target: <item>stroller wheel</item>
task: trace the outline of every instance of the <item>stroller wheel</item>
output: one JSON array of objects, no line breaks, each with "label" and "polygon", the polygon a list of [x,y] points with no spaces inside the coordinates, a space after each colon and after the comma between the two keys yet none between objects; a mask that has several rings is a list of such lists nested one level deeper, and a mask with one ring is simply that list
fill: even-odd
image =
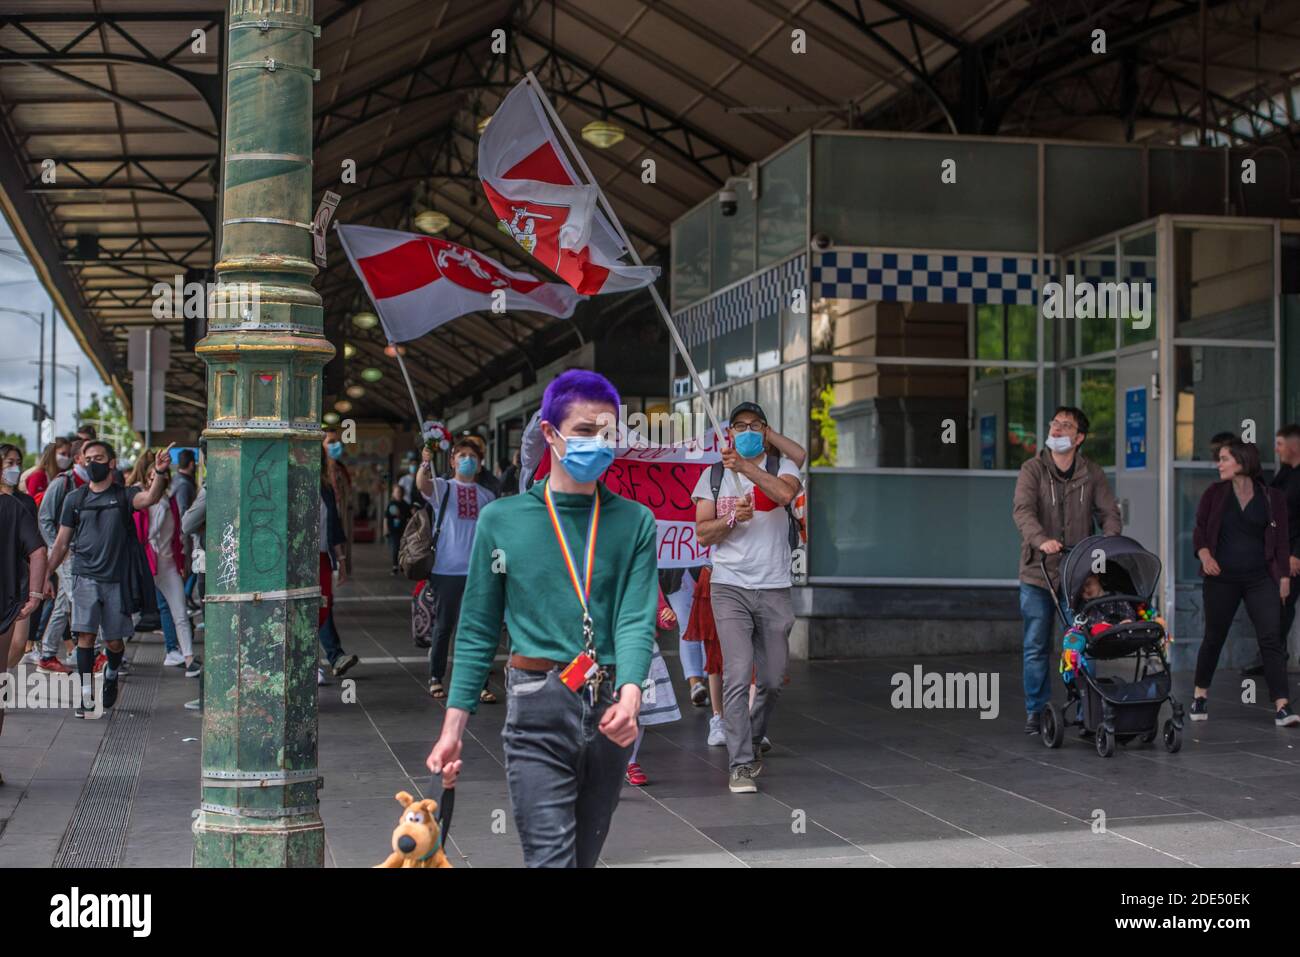
[{"label": "stroller wheel", "polygon": [[1166,720],[1164,727],[1164,742],[1166,750],[1172,754],[1180,751],[1182,744],[1182,730],[1174,725],[1173,720]]},{"label": "stroller wheel", "polygon": [[1115,748],[1115,735],[1106,729],[1104,725],[1097,729],[1095,739],[1096,749],[1099,756],[1106,758],[1113,756]]},{"label": "stroller wheel", "polygon": [[1041,739],[1045,747],[1053,749],[1061,747],[1064,735],[1064,727],[1061,713],[1055,706],[1049,704],[1042,714],[1041,733]]}]

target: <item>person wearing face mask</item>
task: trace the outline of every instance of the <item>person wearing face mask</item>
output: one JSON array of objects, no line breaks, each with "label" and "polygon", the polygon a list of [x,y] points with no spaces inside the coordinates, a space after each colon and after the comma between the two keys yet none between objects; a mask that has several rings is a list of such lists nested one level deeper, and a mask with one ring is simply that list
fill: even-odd
[{"label": "person wearing face mask", "polygon": [[[69,451],[72,468],[53,479],[46,491],[39,508],[38,521],[41,534],[48,547],[52,547],[57,536],[63,504],[69,492],[86,485],[89,479],[83,456],[83,440],[77,439],[70,444]],[[72,668],[58,657],[60,641],[65,643],[70,653],[72,645],[69,629],[71,606],[71,576],[66,573],[57,576],[58,583],[51,613],[42,636],[38,668],[46,672],[72,674]],[[100,657],[106,662],[106,656],[99,655],[96,660],[101,669]]]},{"label": "person wearing face mask", "polygon": [[90,483],[66,495],[61,512],[59,532],[50,551],[49,573],[56,571],[66,556],[72,555],[71,580],[72,630],[77,640],[77,669],[81,679],[82,701],[74,714],[81,719],[96,712],[93,696],[94,646],[96,634],[103,631],[107,662],[103,669],[102,709],[111,709],[116,701],[125,640],[133,635],[134,627],[128,604],[128,583],[122,578],[132,567],[127,547],[134,547],[132,519],[134,512],[147,510],[162,499],[165,491],[165,478],[170,469],[170,445],[158,452],[154,462],[155,475],[148,487],[116,485],[116,455],[111,446],[98,439],[84,444],[82,451]]},{"label": "person wearing face mask", "polygon": [[[21,475],[23,451],[12,444],[0,444],[0,495],[13,498],[34,521],[37,515],[37,506],[32,497],[22,491]],[[0,672],[6,667],[13,667],[25,655],[32,626],[37,622],[37,616],[32,615],[13,622],[13,640],[8,656],[0,654]]]},{"label": "person wearing face mask", "polygon": [[341,566],[349,577],[353,574],[351,545],[354,531],[353,484],[351,473],[343,461],[345,452],[341,431],[336,428],[326,428],[322,443],[326,457],[326,478],[333,493],[344,535],[344,553]]},{"label": "person wearing face mask", "polygon": [[1039,557],[1044,555],[1048,576],[1055,576],[1063,549],[1093,534],[1098,525],[1105,536],[1119,535],[1122,527],[1117,500],[1100,466],[1084,457],[1079,451],[1086,438],[1090,424],[1082,409],[1060,405],[1053,414],[1044,450],[1021,465],[1013,500],[1013,518],[1021,538],[1019,601],[1023,622],[1023,680],[1027,714],[1024,733],[1039,734],[1042,713],[1051,701],[1051,660],[1056,612],[1051,591],[1039,568]]},{"label": "person wearing face mask", "polygon": [[641,688],[649,670],[654,644],[657,605],[656,522],[648,507],[617,495],[598,480],[614,459],[614,451],[602,433],[618,416],[619,393],[606,378],[588,370],[569,370],[550,382],[543,396],[541,427],[550,456],[550,472],[525,493],[495,500],[480,514],[460,617],[450,693],[441,733],[425,763],[451,787],[462,770],[462,736],[496,652],[504,616],[512,647],[507,674],[507,715],[502,737],[509,794],[526,867],[591,867],[597,864],[623,785],[641,708]]},{"label": "person wearing face mask", "polygon": [[[433,505],[434,563],[426,588],[432,589],[436,611],[429,655],[430,666],[429,693],[434,698],[446,698],[445,678],[448,655],[459,618],[473,544],[481,510],[496,497],[476,482],[480,469],[478,446],[467,436],[456,441],[451,450],[453,480],[432,476],[431,452],[417,477],[420,493]],[[495,703],[497,697],[487,688],[486,678],[478,699],[484,703]]]},{"label": "person wearing face mask", "polygon": [[[34,512],[13,491],[21,474],[21,451],[15,461],[13,453],[18,451],[12,446],[0,446],[0,462],[2,466],[0,497],[0,672],[8,666],[13,641],[22,649],[23,633],[17,633],[20,626],[27,624],[40,606],[43,599],[46,574],[46,549],[39,533]],[[4,702],[0,698],[0,732],[4,722]]]},{"label": "person wearing face mask", "polygon": [[474,447],[478,461],[479,469],[473,478],[474,482],[488,491],[494,498],[500,496],[500,481],[491,471],[487,464],[487,443],[480,435],[471,435],[464,436]]},{"label": "person wearing face mask", "polygon": [[34,500],[39,505],[50,482],[58,475],[67,469],[70,459],[68,452],[69,447],[66,439],[60,438],[46,446],[35,469],[31,470],[27,475],[25,483],[25,490]]},{"label": "person wearing face mask", "polygon": [[[729,790],[733,793],[756,793],[754,779],[762,771],[762,741],[781,690],[788,657],[788,640],[794,621],[791,587],[790,518],[785,510],[802,489],[797,465],[783,454],[766,455],[769,429],[764,411],[757,403],[742,402],[731,411],[729,433],[731,445],[722,451],[722,470],[704,470],[692,494],[696,507],[696,526],[699,543],[713,547],[709,593],[723,660],[721,723],[729,757]],[[752,705],[749,696],[752,677],[756,687]]]}]

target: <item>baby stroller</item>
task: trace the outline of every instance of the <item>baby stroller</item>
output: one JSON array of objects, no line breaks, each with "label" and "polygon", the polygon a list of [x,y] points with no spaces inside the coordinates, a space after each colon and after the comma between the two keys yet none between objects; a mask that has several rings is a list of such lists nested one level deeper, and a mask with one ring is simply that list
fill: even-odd
[{"label": "baby stroller", "polygon": [[[1165,749],[1172,754],[1181,749],[1184,708],[1171,694],[1171,679],[1165,654],[1166,632],[1163,624],[1149,607],[1161,572],[1161,560],[1128,537],[1093,535],[1065,551],[1059,568],[1061,596],[1047,573],[1043,555],[1038,561],[1066,629],[1060,669],[1068,692],[1064,707],[1049,706],[1042,716],[1041,739],[1048,748],[1060,748],[1067,725],[1081,726],[1086,735],[1093,735],[1097,752],[1102,757],[1113,756],[1116,742],[1126,744],[1137,736],[1144,744],[1152,742],[1162,729]],[[1133,681],[1097,676],[1095,662],[1134,659]],[[1089,577],[1094,574],[1100,579],[1103,595],[1085,601],[1082,594]],[[1172,716],[1159,728],[1159,713],[1166,700],[1171,704]],[[1093,572],[1095,562],[1103,555],[1102,573]]]}]

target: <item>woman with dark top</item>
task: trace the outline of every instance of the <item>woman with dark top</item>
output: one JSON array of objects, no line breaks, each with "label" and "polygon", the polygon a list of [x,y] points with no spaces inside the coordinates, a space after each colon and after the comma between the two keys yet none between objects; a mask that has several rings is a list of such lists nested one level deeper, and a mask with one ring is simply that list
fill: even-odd
[{"label": "woman with dark top", "polygon": [[1208,688],[1237,608],[1244,601],[1259,642],[1269,693],[1274,702],[1276,726],[1300,726],[1300,717],[1289,708],[1289,689],[1280,629],[1282,602],[1290,591],[1287,506],[1281,491],[1265,486],[1260,479],[1260,456],[1256,445],[1235,440],[1221,447],[1218,454],[1219,481],[1207,488],[1198,505],[1193,544],[1202,569],[1205,633],[1196,664],[1194,699],[1190,711],[1191,720],[1206,720]]}]

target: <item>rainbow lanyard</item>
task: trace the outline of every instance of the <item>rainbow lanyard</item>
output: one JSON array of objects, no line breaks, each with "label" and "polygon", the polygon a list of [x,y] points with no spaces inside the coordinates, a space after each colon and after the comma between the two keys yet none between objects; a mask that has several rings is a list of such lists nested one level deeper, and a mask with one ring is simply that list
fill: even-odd
[{"label": "rainbow lanyard", "polygon": [[544,497],[553,530],[560,545],[570,580],[583,610],[583,625],[586,651],[595,662],[594,635],[593,623],[589,611],[589,600],[600,509],[599,489],[594,493],[584,558],[584,570],[581,578],[557,513],[548,480],[544,487]]}]

